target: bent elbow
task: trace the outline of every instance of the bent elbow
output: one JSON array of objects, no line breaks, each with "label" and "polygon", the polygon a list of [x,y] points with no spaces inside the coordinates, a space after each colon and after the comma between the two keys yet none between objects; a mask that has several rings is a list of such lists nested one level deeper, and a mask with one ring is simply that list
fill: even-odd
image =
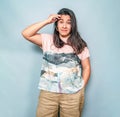
[{"label": "bent elbow", "polygon": [[28,40],[29,38],[25,32],[23,30],[21,33],[24,38]]},{"label": "bent elbow", "polygon": [[21,33],[23,37],[26,37],[26,35],[24,31],[21,32]]}]

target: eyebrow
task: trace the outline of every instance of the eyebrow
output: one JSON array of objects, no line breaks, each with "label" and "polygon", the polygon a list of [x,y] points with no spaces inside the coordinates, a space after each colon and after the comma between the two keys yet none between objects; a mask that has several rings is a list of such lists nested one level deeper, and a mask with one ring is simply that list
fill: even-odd
[{"label": "eyebrow", "polygon": [[[71,19],[66,20],[69,21],[71,21]],[[62,20],[64,19],[59,19],[59,21]]]}]

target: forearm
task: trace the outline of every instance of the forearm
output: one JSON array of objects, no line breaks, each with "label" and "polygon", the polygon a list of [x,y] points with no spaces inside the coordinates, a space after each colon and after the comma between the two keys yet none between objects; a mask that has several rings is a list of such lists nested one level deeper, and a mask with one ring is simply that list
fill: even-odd
[{"label": "forearm", "polygon": [[40,33],[38,34],[37,32],[46,25],[49,24],[56,22],[59,18],[60,20],[60,15],[56,14],[52,14],[54,15],[51,15],[45,20],[41,22],[36,23],[29,26],[22,31],[22,36],[23,34],[24,38],[37,45],[41,47],[42,47],[42,37]]},{"label": "forearm", "polygon": [[30,37],[34,35],[42,28],[46,25],[49,24],[48,21],[49,20],[44,20],[44,21],[33,24],[29,26],[25,29],[23,30],[22,35],[25,37]]},{"label": "forearm", "polygon": [[84,68],[82,72],[82,77],[84,81],[84,88],[86,86],[89,80],[90,76],[90,71],[91,73],[90,66],[89,66],[85,68]]},{"label": "forearm", "polygon": [[54,15],[51,15],[45,20],[44,21],[33,24],[32,25],[27,27],[27,28],[23,30],[22,35],[26,38],[28,39],[36,34],[37,34],[38,31],[46,25],[52,23],[56,22],[59,18],[60,20],[60,15],[56,14],[52,14]]}]

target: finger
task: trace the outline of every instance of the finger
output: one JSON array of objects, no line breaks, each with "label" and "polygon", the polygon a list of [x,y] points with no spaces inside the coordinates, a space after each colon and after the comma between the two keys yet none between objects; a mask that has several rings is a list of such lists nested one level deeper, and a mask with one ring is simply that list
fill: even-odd
[{"label": "finger", "polygon": [[55,16],[53,19],[52,17],[52,21],[55,22],[58,20]]},{"label": "finger", "polygon": [[61,15],[55,15],[53,18],[53,20],[57,20],[56,21],[61,18]]},{"label": "finger", "polygon": [[61,17],[61,15],[57,15],[57,18],[60,19]]}]

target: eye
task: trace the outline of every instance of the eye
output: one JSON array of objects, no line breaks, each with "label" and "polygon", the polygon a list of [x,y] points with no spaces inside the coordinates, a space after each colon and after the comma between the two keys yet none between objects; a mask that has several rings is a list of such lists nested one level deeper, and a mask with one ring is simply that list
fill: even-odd
[{"label": "eye", "polygon": [[62,19],[61,21],[60,19],[59,23],[63,23]]},{"label": "eye", "polygon": [[67,24],[71,24],[71,21],[68,21]]}]

